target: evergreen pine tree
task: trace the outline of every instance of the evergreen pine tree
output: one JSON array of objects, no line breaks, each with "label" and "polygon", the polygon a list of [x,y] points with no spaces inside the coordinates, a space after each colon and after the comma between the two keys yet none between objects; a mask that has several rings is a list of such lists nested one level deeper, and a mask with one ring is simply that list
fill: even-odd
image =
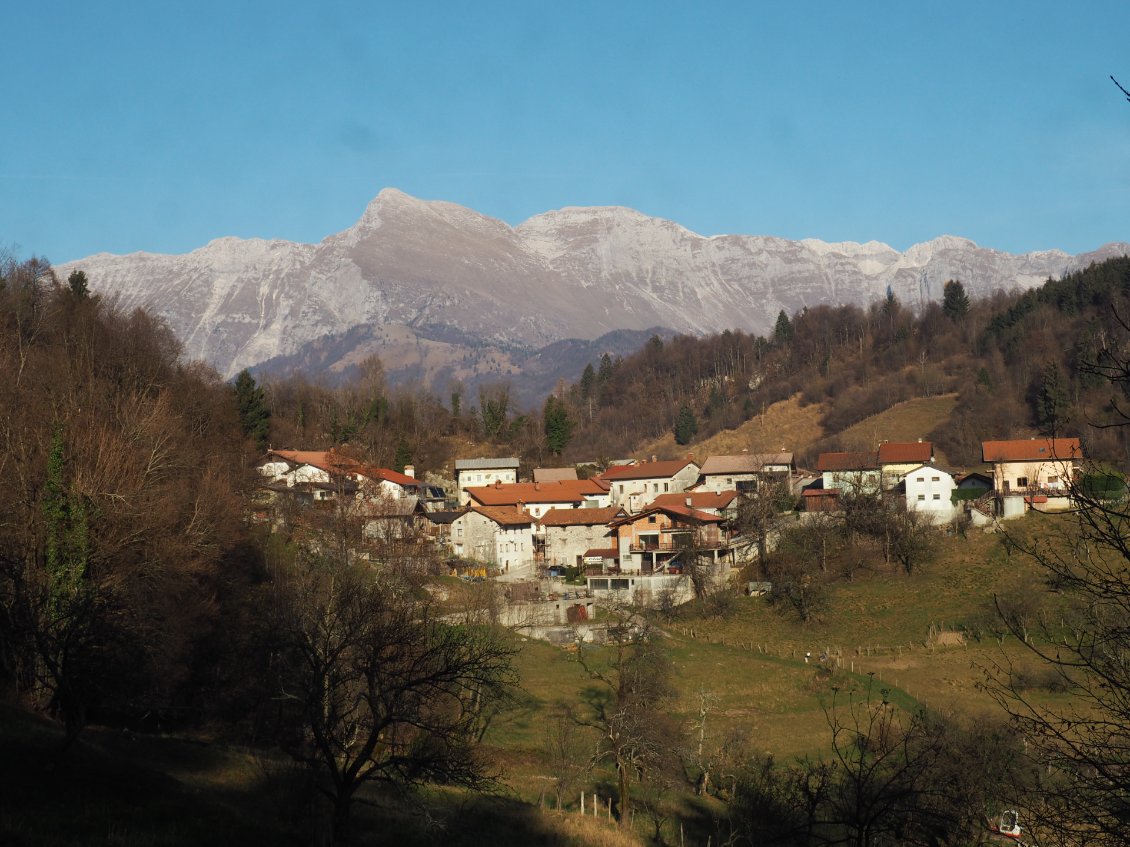
[{"label": "evergreen pine tree", "polygon": [[957,280],[949,280],[944,284],[942,309],[945,315],[952,320],[957,321],[964,317],[967,313],[970,305],[968,296],[962,283]]},{"label": "evergreen pine tree", "polygon": [[786,343],[792,339],[794,334],[794,328],[786,312],[782,308],[777,318],[774,331],[774,338],[779,343]]},{"label": "evergreen pine tree", "polygon": [[573,424],[569,418],[567,409],[563,401],[551,395],[546,401],[543,414],[543,423],[547,446],[550,452],[559,457],[571,439]]},{"label": "evergreen pine tree", "polygon": [[234,384],[234,388],[240,424],[244,436],[253,440],[260,450],[266,446],[269,429],[270,412],[266,405],[263,389],[258,385],[246,368],[237,375]]},{"label": "evergreen pine tree", "polygon": [[406,440],[402,438],[398,441],[394,461],[394,468],[398,473],[403,473],[406,466],[412,462],[412,452]]},{"label": "evergreen pine tree", "polygon": [[83,271],[79,270],[75,270],[68,276],[68,286],[73,296],[77,299],[84,299],[88,296],[89,290],[87,277]]},{"label": "evergreen pine tree", "polygon": [[698,430],[698,421],[692,410],[688,405],[684,404],[680,408],[676,417],[673,430],[676,443],[680,445],[687,445],[692,441]]}]

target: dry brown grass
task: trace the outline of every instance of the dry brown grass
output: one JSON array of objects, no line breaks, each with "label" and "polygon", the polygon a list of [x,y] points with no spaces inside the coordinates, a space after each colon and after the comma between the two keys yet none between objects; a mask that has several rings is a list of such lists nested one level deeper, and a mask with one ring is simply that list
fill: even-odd
[{"label": "dry brown grass", "polygon": [[[899,441],[913,441],[920,438],[925,439],[930,432],[951,415],[957,403],[957,394],[947,394],[933,397],[919,398],[899,403],[848,428],[841,433],[841,442],[845,450],[873,450],[882,440]],[[946,458],[936,451],[938,460],[944,463]]]},{"label": "dry brown grass", "polygon": [[713,455],[733,455],[745,450],[756,453],[784,450],[799,453],[826,435],[818,422],[823,412],[820,404],[801,406],[799,394],[787,400],[775,403],[736,429],[726,430],[685,447],[675,444],[671,432],[640,447],[639,454],[671,458],[691,452],[700,460]]},{"label": "dry brown grass", "polygon": [[563,837],[563,844],[581,847],[643,847],[647,842],[634,832],[620,829],[614,821],[610,823],[606,818],[583,817],[575,812],[562,812],[560,813],[546,813],[545,817],[553,822],[552,829]]}]

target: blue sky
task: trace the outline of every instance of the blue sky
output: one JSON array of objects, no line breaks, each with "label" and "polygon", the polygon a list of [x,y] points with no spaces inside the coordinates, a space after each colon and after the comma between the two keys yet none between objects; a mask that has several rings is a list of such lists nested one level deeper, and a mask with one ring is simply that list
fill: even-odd
[{"label": "blue sky", "polygon": [[676,221],[697,232],[885,242],[899,249],[947,233],[1010,252],[1055,248],[1079,253],[1130,236],[1130,105],[1107,78],[1112,73],[1130,89],[1130,2],[764,3],[467,2],[247,3],[41,2],[3,5],[5,130],[0,134],[0,247],[63,262],[98,252],[186,252],[224,234],[315,242],[352,224],[382,187],[393,186],[423,198],[451,200],[515,224],[536,213],[568,205],[623,205]]}]

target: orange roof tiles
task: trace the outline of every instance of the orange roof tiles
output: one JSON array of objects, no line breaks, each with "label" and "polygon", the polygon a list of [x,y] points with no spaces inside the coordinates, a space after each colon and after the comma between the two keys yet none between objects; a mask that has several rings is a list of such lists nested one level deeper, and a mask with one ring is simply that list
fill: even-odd
[{"label": "orange roof tiles", "polygon": [[663,506],[672,505],[685,507],[688,498],[692,508],[700,510],[711,509],[726,509],[738,495],[736,491],[729,490],[721,492],[705,491],[661,494],[655,497],[652,502],[653,505]]},{"label": "orange roof tiles", "polygon": [[486,486],[470,487],[466,489],[467,494],[478,503],[488,506],[514,505],[518,503],[579,503],[590,497],[600,496],[605,493],[605,489],[589,480],[577,480],[546,483],[498,483]]},{"label": "orange roof tiles", "polygon": [[609,525],[616,526],[633,523],[655,512],[663,512],[667,514],[689,519],[701,523],[722,523],[722,518],[717,515],[680,505],[659,506],[652,504],[638,513],[614,520]]},{"label": "orange roof tiles", "polygon": [[695,464],[692,460],[686,459],[670,460],[646,462],[634,465],[622,465],[611,467],[601,474],[601,478],[608,482],[626,480],[651,479],[656,478],[660,479],[672,477],[689,465]]},{"label": "orange roof tiles", "polygon": [[402,486],[417,487],[421,484],[419,479],[404,474],[387,468],[370,467],[366,467],[357,470],[356,472],[364,476],[376,479],[382,479]]},{"label": "orange roof tiles", "polygon": [[1042,438],[990,441],[983,442],[983,462],[1013,462],[1084,459],[1080,438]]},{"label": "orange roof tiles", "polygon": [[532,524],[534,520],[530,514],[512,507],[504,507],[475,506],[468,510],[479,514],[503,526],[519,526]]},{"label": "orange roof tiles", "polygon": [[310,465],[326,471],[339,472],[350,472],[361,466],[358,461],[337,453],[333,450],[321,451],[268,450],[268,458],[277,457],[289,462],[300,465]]},{"label": "orange roof tiles", "polygon": [[538,520],[544,526],[572,526],[606,524],[618,516],[626,513],[622,508],[614,506],[599,508],[551,509]]},{"label": "orange roof tiles", "polygon": [[884,442],[879,445],[878,452],[878,460],[880,464],[903,464],[916,463],[925,464],[929,463],[933,455],[932,441],[918,441],[916,442]]}]

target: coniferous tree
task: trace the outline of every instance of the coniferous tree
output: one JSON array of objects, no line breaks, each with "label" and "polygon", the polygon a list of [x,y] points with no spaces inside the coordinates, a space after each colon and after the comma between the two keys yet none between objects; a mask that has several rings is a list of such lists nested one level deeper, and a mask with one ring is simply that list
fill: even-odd
[{"label": "coniferous tree", "polygon": [[543,423],[547,447],[553,455],[560,456],[572,437],[573,423],[569,418],[567,409],[564,402],[552,395],[546,399],[543,415]]},{"label": "coniferous tree", "polygon": [[1067,409],[1069,402],[1068,392],[1058,366],[1054,363],[1050,363],[1044,368],[1036,395],[1036,418],[1040,432],[1046,435],[1061,435],[1067,420]]},{"label": "coniferous tree", "polygon": [[75,270],[68,276],[68,285],[71,292],[77,299],[82,299],[88,296],[89,292],[88,281],[84,272],[80,270]]},{"label": "coniferous tree", "polygon": [[412,462],[412,452],[406,440],[401,438],[397,445],[394,461],[394,468],[398,473],[403,473],[406,466]]},{"label": "coniferous tree", "polygon": [[234,385],[235,394],[241,429],[245,437],[252,439],[260,449],[266,446],[269,429],[270,413],[266,404],[263,390],[256,382],[246,368],[237,375]]},{"label": "coniferous tree", "polygon": [[679,410],[674,425],[674,435],[676,443],[680,445],[687,445],[692,441],[698,430],[698,421],[692,410],[688,405],[684,404]]},{"label": "coniferous tree", "polygon": [[970,301],[961,281],[951,279],[944,284],[943,295],[943,313],[950,319],[956,321],[964,317],[969,309]]},{"label": "coniferous tree", "polygon": [[794,328],[786,312],[782,308],[777,318],[774,330],[774,338],[780,344],[786,343],[793,338],[794,332]]}]

